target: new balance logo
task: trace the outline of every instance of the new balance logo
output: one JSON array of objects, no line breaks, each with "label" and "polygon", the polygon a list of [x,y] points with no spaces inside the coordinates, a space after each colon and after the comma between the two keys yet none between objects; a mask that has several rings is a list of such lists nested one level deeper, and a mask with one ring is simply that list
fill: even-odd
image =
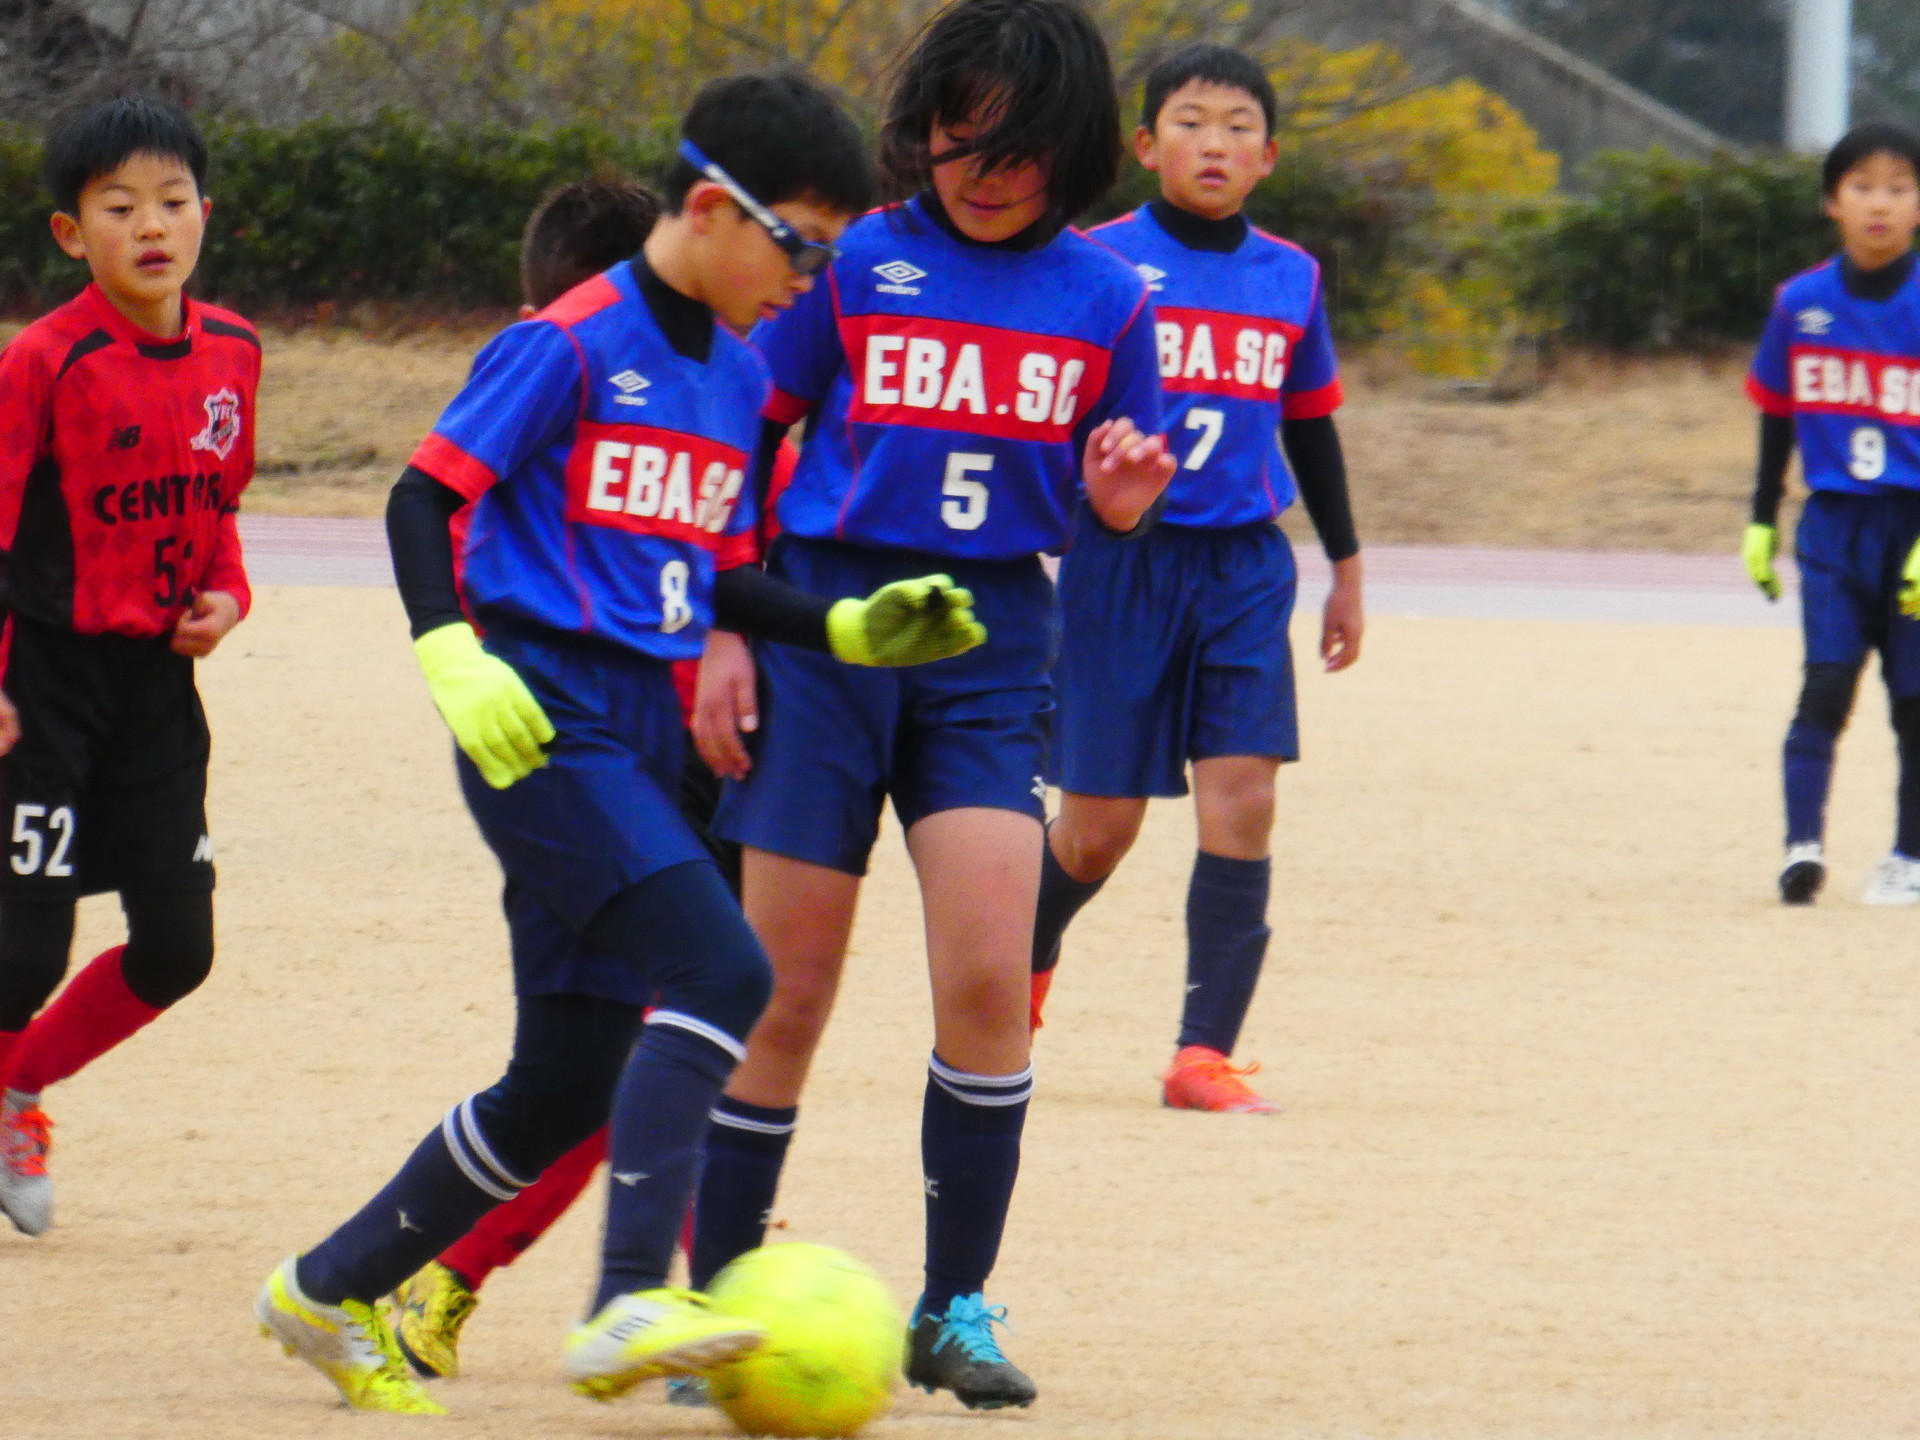
[{"label": "new balance logo", "polygon": [[1830,331],[1834,318],[1831,313],[1819,307],[1811,307],[1799,312],[1796,317],[1798,327],[1802,333],[1814,336],[1824,336]]},{"label": "new balance logo", "polygon": [[211,863],[214,859],[214,850],[210,835],[204,834],[197,841],[193,856],[193,863]]},{"label": "new balance logo", "polygon": [[646,398],[639,393],[650,387],[652,381],[630,369],[609,377],[609,382],[622,393],[614,397],[614,403],[631,406],[643,406],[647,404]]},{"label": "new balance logo", "polygon": [[632,1187],[641,1181],[650,1178],[648,1172],[613,1172],[613,1178],[624,1186]]},{"label": "new balance logo", "polygon": [[939,1198],[939,1181],[933,1177],[922,1177],[926,1196],[930,1198]]},{"label": "new balance logo", "polygon": [[913,282],[926,278],[927,272],[903,260],[897,260],[872,267],[885,283],[875,287],[882,293],[906,295],[918,295],[922,292]]},{"label": "new balance logo", "polygon": [[1135,267],[1136,271],[1147,284],[1150,290],[1158,293],[1164,289],[1163,283],[1168,273],[1148,264],[1140,264]]}]

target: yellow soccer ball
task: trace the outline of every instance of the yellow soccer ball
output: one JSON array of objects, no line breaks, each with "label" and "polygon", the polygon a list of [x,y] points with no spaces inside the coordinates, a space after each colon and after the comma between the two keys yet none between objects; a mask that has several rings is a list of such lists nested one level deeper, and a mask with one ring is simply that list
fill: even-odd
[{"label": "yellow soccer ball", "polygon": [[811,1244],[779,1243],[752,1250],[733,1261],[716,1278],[708,1293],[714,1310],[760,1323],[767,1331],[763,1345],[709,1375],[709,1389],[715,1403],[747,1434],[787,1437],[848,1437],[887,1410],[902,1361],[905,1322],[882,1281],[861,1263],[837,1249]]}]

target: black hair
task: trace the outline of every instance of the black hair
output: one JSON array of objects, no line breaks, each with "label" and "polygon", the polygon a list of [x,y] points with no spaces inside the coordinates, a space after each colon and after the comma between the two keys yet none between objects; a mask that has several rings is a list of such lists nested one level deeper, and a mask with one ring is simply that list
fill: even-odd
[{"label": "black hair", "polygon": [[1187,84],[1197,82],[1241,90],[1258,103],[1265,119],[1268,136],[1273,134],[1277,121],[1277,99],[1270,79],[1258,62],[1244,53],[1218,44],[1202,43],[1187,46],[1157,62],[1148,73],[1144,85],[1140,125],[1152,131],[1169,97]]},{"label": "black hair", "polygon": [[[714,79],[701,87],[682,121],[681,134],[765,206],[807,198],[842,214],[857,215],[873,207],[875,190],[872,166],[858,128],[830,91],[795,69]],[[676,156],[663,176],[663,196],[669,212],[677,214],[699,175],[690,162]]]},{"label": "black hair", "polygon": [[976,155],[988,171],[1034,162],[1046,168],[1050,221],[1055,228],[1071,223],[1110,190],[1119,173],[1121,146],[1118,105],[1107,47],[1089,15],[1071,0],[960,0],[928,22],[898,68],[881,129],[878,166],[890,197],[901,200],[931,184],[930,135],[933,126],[977,118],[979,129],[959,153]]},{"label": "black hair", "polygon": [[95,102],[73,113],[60,123],[46,143],[42,175],[59,211],[77,213],[81,192],[89,182],[114,171],[134,155],[147,154],[176,159],[191,172],[197,189],[204,193],[209,154],[204,138],[184,111],[167,101],[143,96],[126,96]]},{"label": "black hair", "polygon": [[1846,133],[1826,156],[1822,168],[1823,195],[1833,197],[1847,173],[1874,154],[1887,153],[1906,161],[1920,181],[1920,135],[1903,126],[1882,122],[1874,122],[1857,126]]},{"label": "black hair", "polygon": [[630,181],[594,178],[566,183],[551,191],[532,212],[523,231],[520,252],[520,272],[525,303],[541,310],[577,285],[634,255],[642,246],[662,211],[662,200],[650,190]]}]

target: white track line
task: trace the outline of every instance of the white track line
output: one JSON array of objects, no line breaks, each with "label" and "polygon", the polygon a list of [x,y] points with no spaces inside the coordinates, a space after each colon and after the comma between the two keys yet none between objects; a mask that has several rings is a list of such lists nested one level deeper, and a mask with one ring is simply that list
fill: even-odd
[{"label": "white track line", "polygon": [[[1365,551],[1368,610],[1377,615],[1746,626],[1791,626],[1799,623],[1791,562],[1781,565],[1788,596],[1771,606],[1755,592],[1735,555],[1688,555],[1642,552],[1580,552],[1435,546],[1381,546]],[[240,523],[250,574],[257,585],[389,587],[393,583],[383,525],[379,520],[243,516]],[[1315,546],[1298,546],[1302,606],[1317,611],[1328,585],[1329,567]]]}]

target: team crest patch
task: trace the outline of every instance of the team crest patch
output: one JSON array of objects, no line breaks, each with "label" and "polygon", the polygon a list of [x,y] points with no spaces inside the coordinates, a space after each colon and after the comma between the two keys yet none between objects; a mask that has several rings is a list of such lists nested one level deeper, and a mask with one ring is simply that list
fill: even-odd
[{"label": "team crest patch", "polygon": [[241,410],[239,398],[231,388],[223,388],[203,400],[208,420],[205,429],[189,443],[192,449],[211,452],[224,462],[241,435]]}]

